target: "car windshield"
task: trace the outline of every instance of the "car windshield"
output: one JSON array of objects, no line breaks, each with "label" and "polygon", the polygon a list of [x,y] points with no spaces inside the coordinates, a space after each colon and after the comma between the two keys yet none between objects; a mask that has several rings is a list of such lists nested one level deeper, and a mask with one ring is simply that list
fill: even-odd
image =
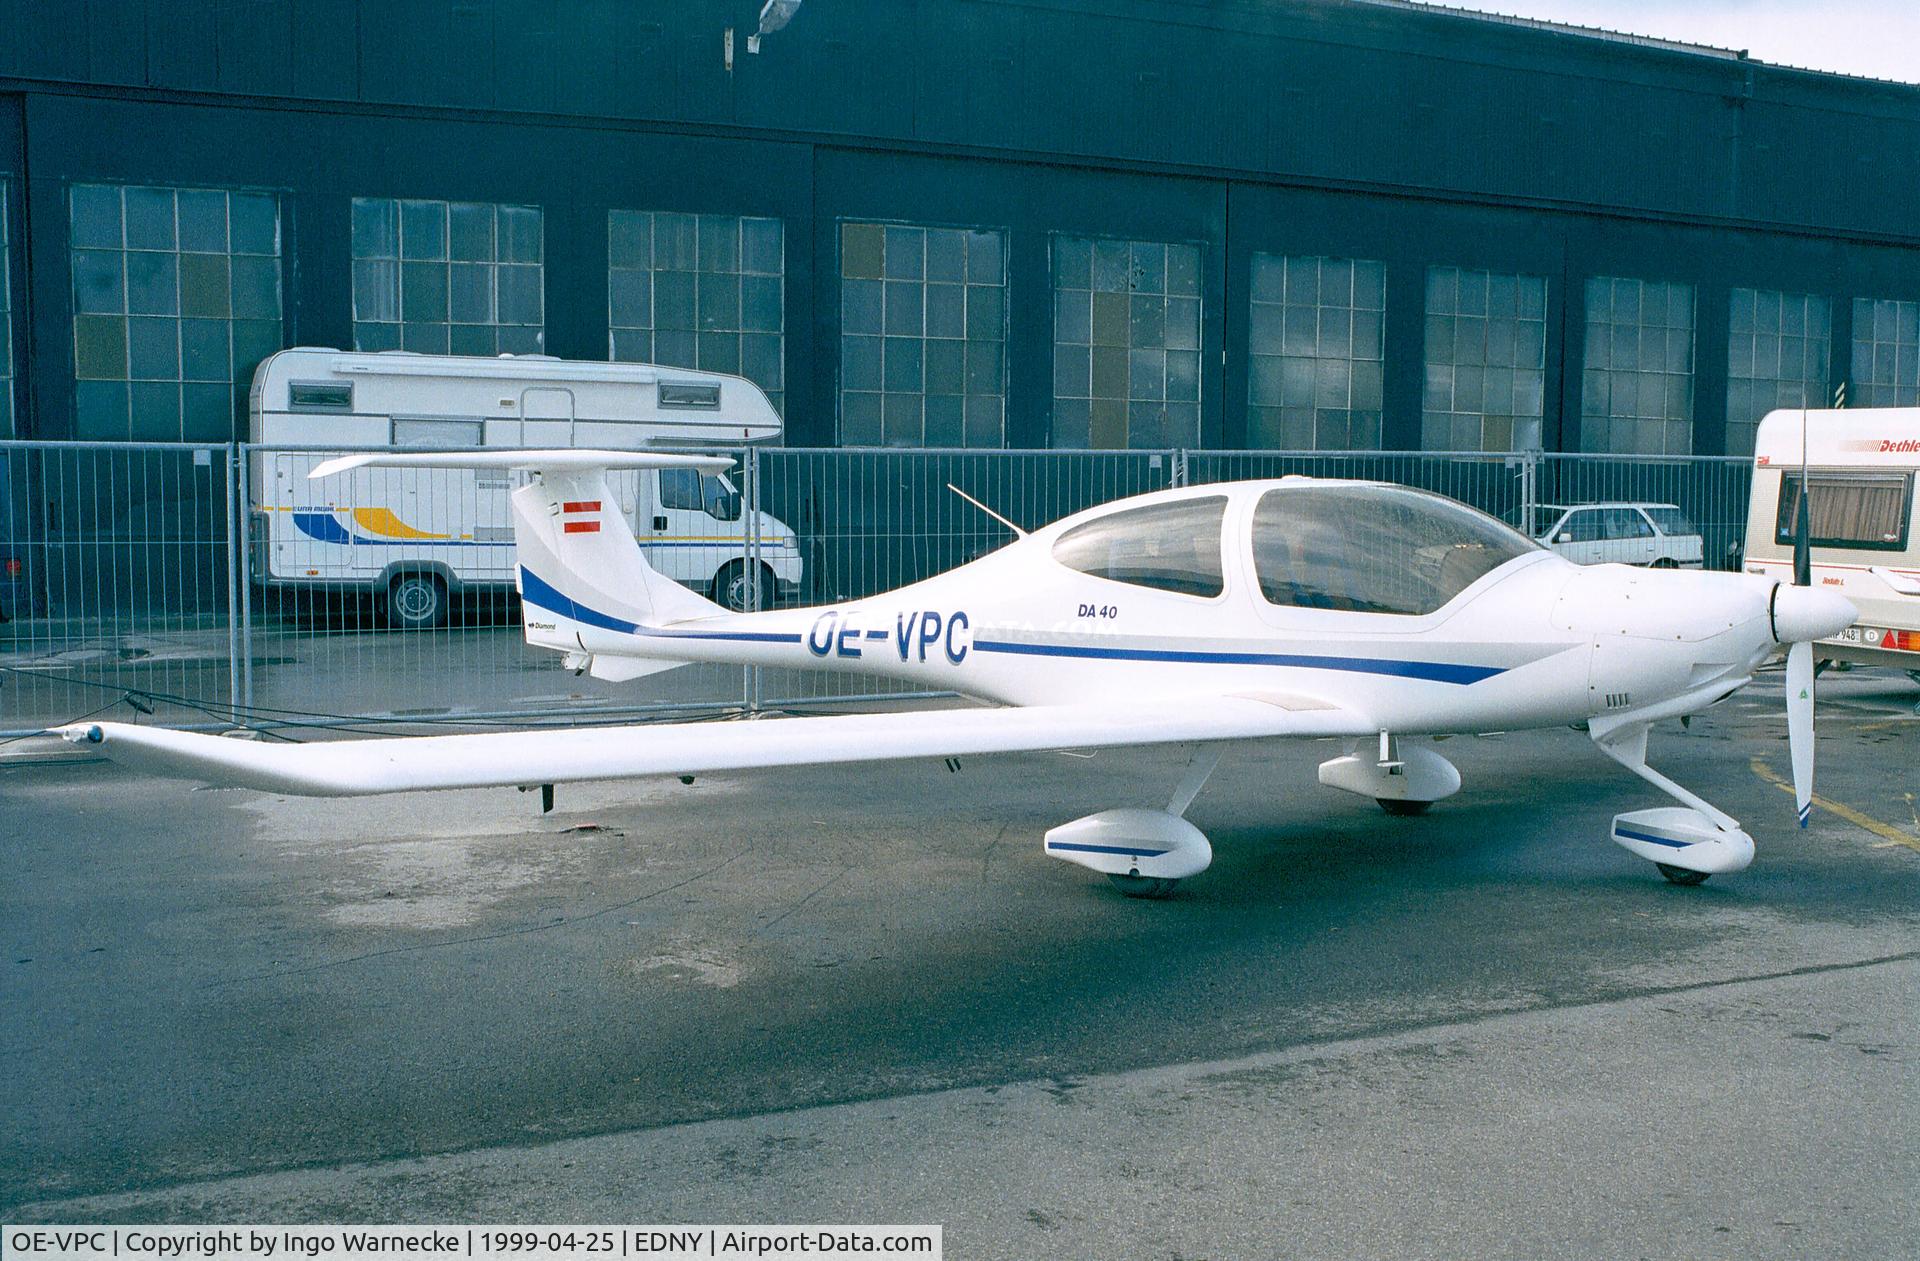
[{"label": "car windshield", "polygon": [[1663,534],[1670,536],[1686,535],[1699,533],[1698,527],[1677,507],[1648,507],[1644,511]]},{"label": "car windshield", "polygon": [[1540,549],[1537,544],[1498,520],[1454,500],[1426,492],[1392,486],[1316,485],[1279,488],[1264,495],[1257,505],[1252,528],[1253,555],[1261,592],[1270,603],[1284,606],[1417,616],[1438,610],[1482,576],[1510,560]]}]

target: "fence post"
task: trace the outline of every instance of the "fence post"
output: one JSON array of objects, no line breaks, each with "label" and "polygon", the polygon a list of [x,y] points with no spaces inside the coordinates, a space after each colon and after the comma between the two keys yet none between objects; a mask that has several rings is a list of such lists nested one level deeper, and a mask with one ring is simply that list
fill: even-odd
[{"label": "fence post", "polygon": [[1536,537],[1536,510],[1538,503],[1538,469],[1541,452],[1528,450],[1522,453],[1521,490],[1522,504],[1521,519],[1523,532],[1530,538]]},{"label": "fence post", "polygon": [[252,597],[251,550],[251,497],[250,454],[247,444],[237,444],[234,483],[237,509],[238,605],[235,615],[239,628],[240,667],[239,672],[239,691],[235,705],[251,712],[253,699],[253,665],[251,609]]},{"label": "fence post", "polygon": [[1171,488],[1181,488],[1188,485],[1188,451],[1184,448],[1175,448],[1170,455],[1170,480],[1169,484]]},{"label": "fence post", "polygon": [[228,676],[230,717],[236,726],[240,724],[239,708],[241,701],[241,648],[239,594],[243,589],[240,584],[240,555],[244,553],[236,523],[236,495],[238,491],[236,444],[228,443],[223,446],[225,463],[222,472],[222,494],[225,506],[227,553],[227,607],[229,666]]},{"label": "fence post", "polygon": [[[762,561],[760,502],[762,498],[758,447],[746,447],[741,462],[743,516],[746,527],[743,541],[749,578],[746,596],[747,612],[760,612]],[[759,712],[760,670],[756,665],[748,664],[743,667],[743,703],[749,713]]]}]

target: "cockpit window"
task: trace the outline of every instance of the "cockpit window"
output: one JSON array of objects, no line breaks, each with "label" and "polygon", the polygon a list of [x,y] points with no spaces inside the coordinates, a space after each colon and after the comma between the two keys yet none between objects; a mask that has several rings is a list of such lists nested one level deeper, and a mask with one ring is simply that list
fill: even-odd
[{"label": "cockpit window", "polygon": [[1258,502],[1252,527],[1252,548],[1260,589],[1266,600],[1275,605],[1385,614],[1420,615],[1436,611],[1486,573],[1516,557],[1538,549],[1535,543],[1498,521],[1456,501],[1426,492],[1386,486],[1306,486],[1269,491]]},{"label": "cockpit window", "polygon": [[1227,499],[1223,496],[1207,496],[1112,512],[1067,530],[1055,541],[1053,558],[1066,567],[1096,577],[1193,596],[1216,597],[1223,591],[1222,526]]}]

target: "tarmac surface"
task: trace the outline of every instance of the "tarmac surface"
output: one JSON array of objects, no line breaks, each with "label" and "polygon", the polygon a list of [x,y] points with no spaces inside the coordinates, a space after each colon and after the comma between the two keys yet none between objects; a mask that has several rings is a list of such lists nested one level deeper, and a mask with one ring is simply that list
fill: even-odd
[{"label": "tarmac surface", "polygon": [[944,1223],[949,1256],[1897,1256],[1920,1237],[1920,806],[1920,689],[1890,671],[1822,678],[1819,798],[1809,831],[1793,829],[1778,675],[1652,744],[1653,764],[1744,821],[1760,848],[1750,871],[1683,890],[1605,839],[1612,813],[1666,803],[1570,730],[1444,741],[1466,787],[1424,819],[1400,820],[1313,782],[1331,744],[1281,743],[1231,750],[1188,816],[1214,840],[1216,863],[1164,904],[1126,901],[1089,872],[1041,856],[1044,828],[1101,807],[1163,803],[1183,765],[1171,751],[973,758],[951,775],[938,762],[561,788],[554,815],[510,791],[317,802],[141,778],[103,764],[1,764],[0,1217],[10,1221],[880,1221]]}]

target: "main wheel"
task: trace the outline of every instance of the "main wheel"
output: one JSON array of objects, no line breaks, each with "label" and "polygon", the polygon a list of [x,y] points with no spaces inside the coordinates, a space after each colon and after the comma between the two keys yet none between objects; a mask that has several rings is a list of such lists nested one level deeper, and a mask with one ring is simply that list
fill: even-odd
[{"label": "main wheel", "polygon": [[[753,590],[754,576],[746,561],[737,559],[726,563],[716,575],[713,584],[713,600],[733,612],[747,611]],[[758,573],[758,610],[771,609],[774,600],[775,586],[771,572],[762,564]]]},{"label": "main wheel", "polygon": [[1680,886],[1689,887],[1699,885],[1707,879],[1710,873],[1693,870],[1662,863],[1655,863],[1656,867],[1668,881]]},{"label": "main wheel", "polygon": [[1181,882],[1176,878],[1162,878],[1146,877],[1135,874],[1108,873],[1108,878],[1115,888],[1127,897],[1142,899],[1162,899],[1170,895]]},{"label": "main wheel", "polygon": [[1412,817],[1422,815],[1428,812],[1434,803],[1430,801],[1386,798],[1376,798],[1377,803],[1389,816],[1404,817]]},{"label": "main wheel", "polygon": [[397,628],[408,630],[430,629],[443,625],[447,620],[449,600],[446,584],[439,576],[429,573],[414,573],[397,576],[389,586],[387,608],[390,624]]}]

